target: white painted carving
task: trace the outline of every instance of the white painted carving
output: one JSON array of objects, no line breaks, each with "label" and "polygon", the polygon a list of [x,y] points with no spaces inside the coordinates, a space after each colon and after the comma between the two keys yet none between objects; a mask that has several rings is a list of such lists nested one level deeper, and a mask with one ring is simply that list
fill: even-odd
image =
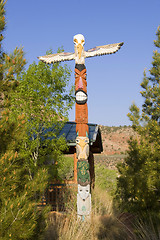
[{"label": "white painted carving", "polygon": [[79,185],[78,187],[77,202],[77,214],[83,216],[90,215],[91,211],[91,195],[89,191],[90,191],[90,186],[88,185],[85,187]]},{"label": "white painted carving", "polygon": [[123,44],[123,42],[119,43],[105,45],[94,47],[96,48],[92,48],[87,51],[84,50],[84,46],[85,42],[84,36],[81,34],[76,34],[73,39],[75,46],[75,51],[74,53],[68,52],[64,52],[47,55],[38,57],[41,61],[45,62],[50,64],[51,63],[64,61],[75,60],[75,63],[78,64],[85,64],[85,58],[90,57],[98,56],[107,54],[111,54],[116,52],[120,49]]},{"label": "white painted carving", "polygon": [[81,186],[79,183],[78,186],[78,194],[80,198],[84,201],[89,197],[90,191],[90,185],[89,184],[86,186]]},{"label": "white painted carving", "polygon": [[85,40],[83,35],[82,34],[78,34],[74,36],[73,41],[75,45],[74,50],[75,48],[75,63],[82,64],[86,63],[85,62],[84,48]]}]

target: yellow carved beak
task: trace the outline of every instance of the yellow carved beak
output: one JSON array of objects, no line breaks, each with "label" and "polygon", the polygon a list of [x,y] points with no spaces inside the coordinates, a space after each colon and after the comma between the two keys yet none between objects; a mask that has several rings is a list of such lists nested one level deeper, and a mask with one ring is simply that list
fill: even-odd
[{"label": "yellow carved beak", "polygon": [[83,152],[83,150],[86,144],[84,141],[85,140],[80,140],[80,143],[79,144]]},{"label": "yellow carved beak", "polygon": [[82,50],[83,46],[79,43],[77,46],[78,55],[79,59],[81,58]]}]

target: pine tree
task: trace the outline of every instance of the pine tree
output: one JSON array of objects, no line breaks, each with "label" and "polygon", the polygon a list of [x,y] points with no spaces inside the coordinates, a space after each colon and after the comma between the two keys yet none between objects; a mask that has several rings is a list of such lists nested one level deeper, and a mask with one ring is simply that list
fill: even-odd
[{"label": "pine tree", "polygon": [[[42,63],[37,64],[33,63],[25,73],[24,68],[26,61],[24,58],[24,53],[22,48],[16,48],[12,54],[6,54],[3,50],[2,45],[0,45],[0,110],[1,108],[0,117],[0,239],[10,239],[14,240],[25,239],[38,239],[45,227],[45,219],[48,211],[48,207],[43,208],[39,208],[40,202],[48,183],[49,176],[47,168],[44,164],[47,154],[52,152],[53,156],[60,159],[63,149],[67,147],[63,138],[58,139],[54,138],[50,141],[51,132],[46,132],[43,130],[54,125],[54,137],[60,128],[58,123],[60,119],[64,121],[67,115],[67,111],[71,104],[72,97],[66,93],[66,85],[69,79],[70,73],[69,68],[58,65],[47,66]],[[3,39],[3,33],[5,26],[5,2],[2,0],[0,2],[0,43]],[[55,91],[55,96],[52,100],[52,98]]]},{"label": "pine tree", "polygon": [[[140,109],[134,104],[130,107],[130,111],[131,111],[128,115],[133,124],[133,127],[137,134],[137,137],[129,141],[129,145],[128,156],[123,163],[118,166],[120,176],[118,179],[117,195],[121,206],[125,210],[139,213],[140,212],[149,212],[157,215],[159,210],[160,188],[160,127],[160,85],[159,87],[160,79],[160,54],[158,51],[154,51],[153,56],[152,67],[150,70],[150,75],[148,78],[145,71],[144,76],[141,86],[144,90],[140,92],[144,98],[144,103],[142,106],[142,113],[140,113]],[[160,27],[158,27],[157,36],[157,40],[153,42],[157,48],[160,48]]]},{"label": "pine tree", "polygon": [[[144,78],[141,84],[141,86],[144,90],[141,93],[142,95],[145,99],[142,110],[144,114],[148,115],[151,119],[156,120],[159,124],[160,122],[160,53],[156,50],[153,55],[152,67],[150,70],[150,75],[152,76],[148,77],[146,76],[146,72],[144,72]],[[158,48],[160,48],[160,28],[159,26],[156,34],[157,36],[157,40],[154,41],[154,45]]]},{"label": "pine tree", "polygon": [[0,3],[0,82],[1,82],[3,74],[2,68],[3,64],[2,66],[3,58],[2,43],[3,37],[4,39],[3,35],[3,32],[5,28],[6,23],[5,18],[5,11],[4,6],[5,4],[3,0],[1,0]]},{"label": "pine tree", "polygon": [[[12,99],[11,97],[19,83],[18,78],[22,71],[25,64],[24,54],[22,48],[16,48],[13,53],[9,55],[3,52],[2,45],[0,45],[0,99],[1,108],[0,119],[0,184],[0,239],[33,239],[37,238],[43,228],[40,224],[42,224],[46,209],[39,211],[38,206],[41,196],[45,190],[48,178],[47,170],[40,168],[31,181],[27,172],[25,160],[20,153],[20,145],[25,135],[25,128],[23,128],[23,113],[20,113],[16,120],[12,118]],[[3,33],[5,26],[5,2],[2,0],[0,2],[0,29],[1,35],[0,40],[2,43],[3,37]]]},{"label": "pine tree", "polygon": [[4,1],[1,0],[0,3],[0,118],[1,116],[2,106],[3,104],[4,94],[2,90],[3,84],[2,79],[3,81],[3,55],[2,44],[3,36],[3,32],[5,28],[6,23],[5,18],[5,12],[4,5],[5,5]]}]

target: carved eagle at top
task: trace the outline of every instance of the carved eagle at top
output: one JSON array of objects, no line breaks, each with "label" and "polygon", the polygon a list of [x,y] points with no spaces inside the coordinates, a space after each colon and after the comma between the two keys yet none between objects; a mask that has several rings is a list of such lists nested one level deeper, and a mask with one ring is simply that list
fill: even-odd
[{"label": "carved eagle at top", "polygon": [[84,49],[85,40],[83,35],[82,34],[78,34],[73,37],[74,47],[75,52],[73,53],[68,52],[64,52],[53,54],[42,56],[38,57],[38,59],[44,62],[49,64],[57,62],[73,60],[75,60],[76,65],[77,64],[84,64],[85,62],[85,58],[103,55],[110,54],[117,52],[121,47],[124,43],[123,42],[119,43],[111,44],[100,46],[95,47],[86,51]]}]

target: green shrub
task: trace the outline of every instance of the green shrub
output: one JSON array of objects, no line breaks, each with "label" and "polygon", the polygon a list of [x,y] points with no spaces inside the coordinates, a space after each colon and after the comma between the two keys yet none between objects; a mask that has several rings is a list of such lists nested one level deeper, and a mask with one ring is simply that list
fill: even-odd
[{"label": "green shrub", "polygon": [[117,174],[116,170],[109,169],[105,167],[105,165],[96,164],[95,167],[95,182],[96,186],[100,187],[101,189],[105,190],[110,194],[113,196],[116,190],[117,183],[116,182]]}]

